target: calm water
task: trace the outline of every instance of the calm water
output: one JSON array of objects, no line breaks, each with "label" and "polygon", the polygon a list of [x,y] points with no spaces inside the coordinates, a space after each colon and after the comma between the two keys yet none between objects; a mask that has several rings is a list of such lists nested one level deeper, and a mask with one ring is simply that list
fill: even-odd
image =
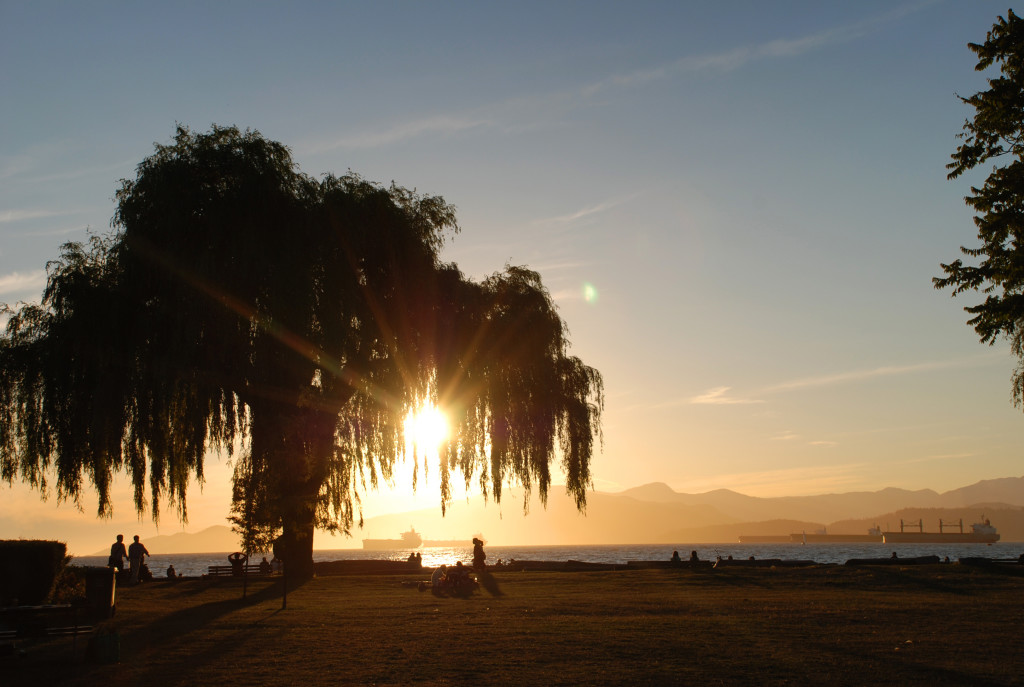
[{"label": "calm water", "polygon": [[[994,544],[842,544],[838,543],[806,545],[796,544],[744,544],[734,543],[712,544],[580,546],[486,546],[487,562],[493,564],[499,560],[576,561],[611,563],[648,560],[668,560],[675,549],[685,560],[694,549],[701,559],[713,560],[718,556],[739,558],[779,558],[793,560],[810,560],[820,563],[842,563],[853,558],[887,557],[894,551],[902,558],[931,555],[949,557],[952,562],[964,557],[1016,558],[1024,552],[1024,543],[1001,542]],[[154,554],[147,562],[156,577],[163,577],[169,564],[184,576],[198,576],[206,573],[209,565],[228,565],[228,552],[193,554]],[[314,550],[314,561],[353,560],[405,560],[412,550],[388,551],[367,551],[359,549]],[[428,547],[419,549],[425,567],[433,567],[442,563],[450,565],[459,559],[468,564],[472,560],[472,546],[461,548]],[[101,566],[106,564],[106,556],[82,556],[73,558],[76,565]],[[258,563],[260,556],[254,556],[251,562]]]}]

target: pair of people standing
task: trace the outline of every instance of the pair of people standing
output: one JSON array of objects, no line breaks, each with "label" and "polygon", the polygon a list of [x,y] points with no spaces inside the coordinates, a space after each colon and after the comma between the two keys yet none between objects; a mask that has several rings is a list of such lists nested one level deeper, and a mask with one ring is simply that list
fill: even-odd
[{"label": "pair of people standing", "polygon": [[119,534],[111,548],[111,552],[108,561],[108,566],[113,567],[119,570],[124,570],[124,558],[128,558],[130,566],[130,579],[133,584],[138,583],[145,556],[151,555],[141,542],[138,535],[134,535],[134,541],[126,550],[123,541],[123,535]]}]

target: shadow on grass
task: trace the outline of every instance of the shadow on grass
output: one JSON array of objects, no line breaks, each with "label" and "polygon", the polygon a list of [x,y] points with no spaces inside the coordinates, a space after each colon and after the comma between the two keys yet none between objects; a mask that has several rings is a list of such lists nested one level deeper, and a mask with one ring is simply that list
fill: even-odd
[{"label": "shadow on grass", "polygon": [[490,595],[495,597],[504,595],[501,590],[495,577],[486,570],[481,571],[477,572],[477,578],[481,585]]},{"label": "shadow on grass", "polygon": [[[208,602],[186,608],[158,617],[147,623],[122,630],[132,633],[121,638],[126,648],[149,646],[163,638],[169,638],[180,647],[188,647],[186,653],[190,670],[221,661],[223,652],[218,642],[212,642],[209,627],[220,619],[238,610],[282,599],[284,578],[257,590],[249,588],[246,596],[242,597],[242,587],[237,586],[238,597]],[[134,682],[138,684],[166,684],[167,666],[159,663],[146,667]],[[248,633],[244,626],[227,630],[237,636],[237,643],[245,642]],[[251,625],[260,625],[279,613],[287,612],[278,607],[264,618],[253,621]],[[308,582],[291,580],[288,584],[288,593],[292,594]],[[169,653],[181,652],[180,648],[176,649],[168,646]]]}]

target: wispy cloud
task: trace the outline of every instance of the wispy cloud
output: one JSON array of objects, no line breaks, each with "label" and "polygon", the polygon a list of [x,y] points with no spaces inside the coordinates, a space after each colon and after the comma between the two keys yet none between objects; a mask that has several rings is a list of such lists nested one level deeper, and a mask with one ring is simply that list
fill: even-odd
[{"label": "wispy cloud", "polygon": [[0,295],[13,294],[20,294],[35,291],[40,291],[45,287],[46,281],[46,271],[41,269],[28,272],[16,272],[6,275],[0,275]]},{"label": "wispy cloud", "polygon": [[942,361],[934,361],[910,365],[894,365],[800,378],[771,385],[738,396],[731,394],[733,386],[719,386],[687,399],[677,399],[660,404],[656,408],[673,407],[687,404],[724,405],[758,404],[767,402],[760,396],[819,387],[860,382],[872,379],[920,373],[946,369],[969,367],[1007,361],[1004,353],[990,352],[961,359]]},{"label": "wispy cloud", "polygon": [[534,220],[533,224],[568,224],[600,214],[627,203],[641,196],[643,192],[639,191],[628,195],[609,199],[601,202],[564,215]]},{"label": "wispy cloud", "polygon": [[24,181],[31,183],[45,183],[77,179],[84,177],[97,176],[105,173],[117,171],[129,174],[135,169],[135,162],[131,160],[124,160],[119,162],[110,164],[90,167],[86,167],[49,174],[25,178]]},{"label": "wispy cloud", "polygon": [[838,445],[838,442],[829,440],[805,440],[801,434],[787,430],[778,433],[768,439],[771,441],[794,442],[803,445],[819,447],[833,447]]},{"label": "wispy cloud", "polygon": [[10,235],[15,236],[66,236],[78,232],[87,231],[90,229],[89,225],[84,225],[80,224],[73,226],[39,230],[35,230],[15,232],[11,232]]},{"label": "wispy cloud", "polygon": [[[320,153],[340,148],[362,149],[387,146],[424,136],[446,137],[479,130],[491,130],[507,135],[558,125],[560,114],[590,101],[593,96],[695,73],[733,71],[759,61],[797,58],[834,45],[850,42],[934,4],[935,0],[918,3],[906,5],[852,24],[831,28],[792,38],[783,38],[706,54],[684,56],[672,61],[640,68],[626,73],[608,75],[591,83],[559,92],[519,96],[469,109],[459,113],[441,113],[421,116],[364,131],[312,141],[299,147],[300,152]],[[591,211],[601,211],[600,205],[560,218],[571,222]]]},{"label": "wispy cloud", "polygon": [[[893,365],[801,378],[779,383],[761,389],[759,393],[766,394],[840,384],[853,383],[870,379],[906,375],[944,369],[973,366],[996,360],[992,354],[985,354],[962,359],[943,361],[933,361],[909,365]],[[999,360],[1005,360],[1005,355],[1000,355]]]},{"label": "wispy cloud", "polygon": [[720,52],[685,56],[674,61],[604,78],[582,89],[581,94],[589,96],[615,88],[634,87],[688,73],[719,72],[735,71],[749,64],[765,60],[794,58],[835,45],[850,42],[934,4],[936,0],[927,1],[903,6],[852,24],[827,29],[794,38],[773,40],[746,46],[741,46]]},{"label": "wispy cloud", "polygon": [[800,435],[790,431],[786,431],[778,434],[770,438],[775,441],[794,441],[800,439]]},{"label": "wispy cloud", "polygon": [[41,209],[23,209],[19,210],[14,210],[0,211],[0,223],[11,223],[38,219],[67,216],[78,213],[78,210],[66,210],[60,211]]},{"label": "wispy cloud", "polygon": [[728,395],[728,392],[733,388],[728,386],[721,386],[709,390],[699,395],[689,399],[689,403],[701,405],[730,405],[753,404],[763,403],[763,401],[758,399],[737,397]]}]

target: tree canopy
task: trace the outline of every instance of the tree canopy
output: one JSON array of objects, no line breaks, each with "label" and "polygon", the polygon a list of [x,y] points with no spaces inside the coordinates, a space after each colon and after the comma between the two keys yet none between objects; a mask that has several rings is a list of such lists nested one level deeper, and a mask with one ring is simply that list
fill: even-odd
[{"label": "tree canopy", "polygon": [[139,164],[135,179],[121,181],[111,234],[63,246],[60,257],[48,265],[48,280],[40,305],[3,306],[10,319],[0,342],[0,473],[9,484],[17,477],[45,491],[53,474],[58,497],[81,505],[86,480],[97,493],[99,515],[110,514],[110,484],[117,471],[130,475],[140,515],[148,506],[158,519],[160,498],[169,498],[186,519],[186,487],[193,476],[202,479],[204,458],[212,449],[235,450],[232,516],[247,548],[264,547],[278,535],[291,565],[311,573],[313,526],[347,532],[361,517],[360,494],[390,478],[405,449],[403,422],[409,411],[428,401],[444,408],[453,429],[437,464],[442,509],[451,501],[451,479],[477,480],[483,493],[500,501],[503,485],[520,484],[545,498],[551,482],[551,463],[558,459],[578,508],[585,508],[594,445],[600,434],[603,391],[600,373],[569,354],[566,328],[537,272],[510,266],[478,283],[438,257],[444,242],[459,229],[454,208],[439,197],[369,182],[352,173],[315,180],[299,171],[286,147],[250,130],[216,126],[205,134],[178,127],[175,138]]},{"label": "tree canopy", "polygon": [[960,248],[975,264],[965,264],[962,258],[941,266],[946,276],[932,280],[936,288],[953,288],[953,296],[972,290],[985,294],[984,302],[964,308],[972,316],[968,321],[983,342],[991,344],[1003,337],[1007,338],[1019,362],[1013,378],[1013,397],[1018,407],[1024,400],[1024,22],[1010,9],[1005,17],[999,17],[982,44],[969,43],[968,48],[978,56],[976,71],[986,71],[997,65],[999,74],[988,79],[988,89],[959,99],[974,109],[973,118],[965,121],[958,146],[947,167],[952,180],[990,162],[994,165],[980,187],[973,186],[964,201],[974,210],[980,246]]}]

